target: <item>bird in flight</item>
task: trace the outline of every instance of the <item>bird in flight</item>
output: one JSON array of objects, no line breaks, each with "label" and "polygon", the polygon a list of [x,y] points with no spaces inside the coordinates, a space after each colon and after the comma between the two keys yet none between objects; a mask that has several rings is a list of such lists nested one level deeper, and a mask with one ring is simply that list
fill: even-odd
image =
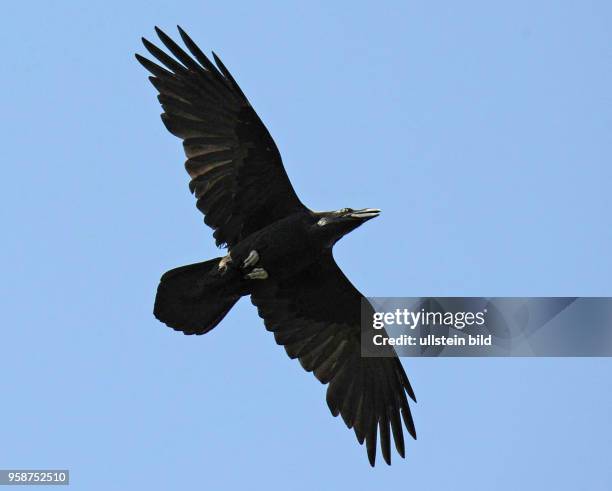
[{"label": "bird in flight", "polygon": [[[361,357],[361,323],[362,295],[345,276],[333,258],[332,248],[339,239],[380,213],[379,209],[343,209],[326,212],[313,212],[301,203],[291,184],[274,141],[233,77],[218,57],[213,53],[214,65],[179,26],[179,33],[190,55],[157,27],[157,35],[173,57],[143,38],[144,47],[160,64],[137,54],[136,59],[153,75],[148,78],[159,93],[158,98],[163,110],[161,118],[169,132],[182,139],[187,158],[185,166],[191,179],[189,186],[218,246],[227,248],[227,256],[170,270],[161,277],[154,305],[154,316],[165,324],[185,334],[204,334],[213,329],[241,297],[249,295],[266,327],[291,358],[298,358],[302,366],[327,387],[326,399],[333,416],[341,416],[348,428],[353,428],[360,444],[365,443],[370,464],[374,467],[378,434],[382,454],[387,464],[391,463],[391,433],[397,452],[404,458],[405,450],[402,421],[409,434],[416,439],[416,433],[407,398],[416,401],[411,385],[394,351],[387,357]],[[372,311],[371,305],[365,301],[365,308]]]}]

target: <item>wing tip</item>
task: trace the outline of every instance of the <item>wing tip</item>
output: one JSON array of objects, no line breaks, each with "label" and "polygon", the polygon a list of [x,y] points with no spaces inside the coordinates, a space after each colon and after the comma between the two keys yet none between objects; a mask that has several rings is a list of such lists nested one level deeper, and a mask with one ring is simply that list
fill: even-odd
[{"label": "wing tip", "polygon": [[182,38],[183,35],[187,35],[186,31],[179,25],[177,24],[176,26],[178,31]]},{"label": "wing tip", "polygon": [[373,452],[368,451],[368,457],[369,463],[371,467],[375,467],[376,458],[376,454],[375,451]]}]

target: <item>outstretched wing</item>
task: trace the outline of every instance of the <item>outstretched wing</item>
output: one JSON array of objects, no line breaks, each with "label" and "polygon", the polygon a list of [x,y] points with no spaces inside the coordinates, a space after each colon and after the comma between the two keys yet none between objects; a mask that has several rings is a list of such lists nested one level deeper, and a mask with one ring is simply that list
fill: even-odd
[{"label": "outstretched wing", "polygon": [[296,211],[305,209],[296,194],[285,171],[278,149],[266,128],[229,72],[218,57],[213,54],[217,67],[210,61],[183,30],[179,27],[180,34],[192,57],[158,28],[156,33],[175,59],[143,38],[144,46],[165,68],[139,55],[137,59],[154,76],[148,77],[159,93],[158,98],[164,111],[161,117],[168,130],[182,139],[187,159],[185,166],[191,178],[190,189],[197,199],[197,207],[205,216],[204,222],[213,228],[217,245],[232,246],[251,233]]},{"label": "outstretched wing", "polygon": [[375,463],[377,436],[379,432],[381,449],[385,461],[390,465],[390,429],[398,452],[404,458],[404,441],[400,415],[409,433],[416,439],[416,433],[406,395],[417,401],[398,357],[372,358],[361,357],[361,333],[360,324],[362,295],[350,282],[336,264],[330,252],[317,264],[287,281],[276,282],[271,279],[258,285],[251,297],[268,330],[273,332],[277,343],[283,345],[291,358],[298,358],[305,370],[310,371],[324,384],[328,383],[327,402],[333,415],[340,414],[348,427],[353,428],[360,443],[366,442],[367,451],[371,466]]}]

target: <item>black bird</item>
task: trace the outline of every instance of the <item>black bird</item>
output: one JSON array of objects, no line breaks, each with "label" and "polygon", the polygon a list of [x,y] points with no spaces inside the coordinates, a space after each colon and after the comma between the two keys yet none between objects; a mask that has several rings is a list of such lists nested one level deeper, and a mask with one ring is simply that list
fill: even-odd
[{"label": "black bird", "polygon": [[155,32],[174,58],[143,38],[144,46],[164,67],[136,54],[138,61],[154,76],[148,77],[159,93],[158,98],[163,108],[162,121],[171,133],[182,139],[187,159],[185,166],[191,178],[190,189],[197,199],[197,207],[204,215],[204,222],[212,228],[217,245],[229,249],[225,257],[174,269],[162,275],[155,300],[154,315],[167,325],[186,334],[203,334],[214,328],[242,296],[249,295],[269,331],[273,332],[277,343],[283,345],[291,358],[298,358],[304,369],[313,373],[327,388],[327,402],[333,415],[341,415],[347,426],[354,429],[360,444],[365,440],[370,464],[374,466],[378,431],[384,460],[390,465],[390,431],[399,455],[404,456],[404,440],[400,416],[413,439],[416,434],[406,395],[416,401],[412,388],[395,352],[388,358],[362,357],[360,343],[361,294],[346,277],[334,261],[331,248],[339,239],[379,213],[377,209],[344,209],[328,212],[313,212],[301,203],[290,182],[273,139],[230,73],[214,53],[214,65],[179,26],[179,33],[191,56],[157,27]]}]

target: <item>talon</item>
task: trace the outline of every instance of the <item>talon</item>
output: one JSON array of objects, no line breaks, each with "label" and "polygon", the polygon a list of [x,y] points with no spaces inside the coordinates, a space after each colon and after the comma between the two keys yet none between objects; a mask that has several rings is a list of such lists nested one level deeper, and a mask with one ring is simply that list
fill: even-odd
[{"label": "talon", "polygon": [[244,261],[242,265],[242,269],[247,269],[251,267],[256,265],[259,261],[259,255],[256,250],[252,250]]},{"label": "talon", "polygon": [[218,270],[223,274],[225,273],[228,267],[228,264],[233,261],[232,260],[231,254],[227,254],[226,256],[221,259],[218,265]]},{"label": "talon", "polygon": [[262,268],[254,268],[251,272],[245,275],[244,278],[247,279],[264,280],[268,278],[268,274],[267,271]]}]

